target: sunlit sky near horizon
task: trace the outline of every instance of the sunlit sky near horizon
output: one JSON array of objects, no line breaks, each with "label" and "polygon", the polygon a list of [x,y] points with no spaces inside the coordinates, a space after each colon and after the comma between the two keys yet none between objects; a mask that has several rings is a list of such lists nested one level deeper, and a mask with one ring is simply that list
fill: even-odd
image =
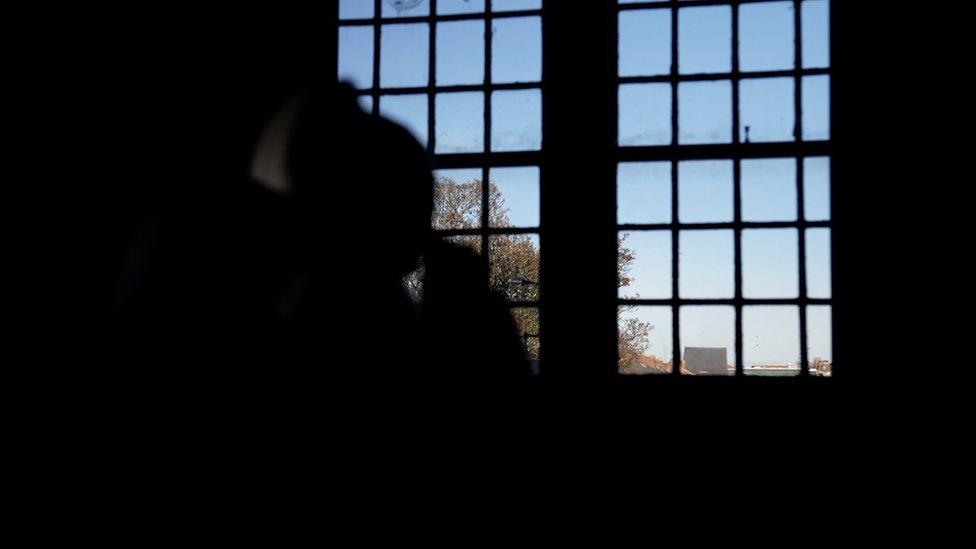
[{"label": "sunlit sky near horizon", "polygon": [[[682,82],[678,87],[678,144],[732,143],[734,130],[754,143],[794,140],[794,79],[781,77],[740,80],[740,127],[732,129],[732,81]],[[494,91],[487,106],[482,92],[439,93],[435,95],[435,153],[536,150],[542,146],[540,90]],[[741,199],[743,221],[830,220],[829,157],[804,158],[804,212],[797,212],[796,159],[742,160]],[[796,298],[799,290],[798,229],[744,229],[742,236],[743,297],[750,298]],[[688,231],[680,231],[679,296],[695,298],[732,298],[734,293],[733,230]],[[739,64],[742,71],[793,70],[794,60],[793,2],[741,4]],[[729,72],[732,67],[730,6],[693,6],[679,9],[678,73],[685,74]],[[619,15],[619,75],[651,76],[671,73],[671,9],[640,9],[623,11]],[[685,223],[733,221],[733,177],[731,160],[679,162],[678,167],[678,221]],[[631,162],[618,165],[618,223],[672,223],[670,162]],[[638,83],[619,86],[619,146],[671,144],[671,92],[669,83]],[[744,365],[799,361],[799,315],[797,306],[750,306],[743,313]],[[536,16],[492,20],[492,82],[538,82],[541,78],[541,20]],[[436,86],[485,83],[485,20],[437,22]],[[428,86],[428,23],[383,24],[379,77],[380,88]],[[637,253],[632,284],[620,290],[621,297],[671,298],[671,231],[628,231],[624,245]],[[729,362],[734,364],[734,308],[727,306],[685,306],[680,310],[682,346],[727,347]],[[538,168],[493,169],[490,177],[501,189],[513,226],[539,226]],[[340,27],[339,76],[361,88],[372,87],[373,30],[371,26]],[[805,0],[802,4],[802,68],[829,66],[829,0]],[[829,75],[802,78],[803,140],[829,140]],[[831,298],[829,228],[811,228],[806,230],[808,296]],[[379,113],[409,128],[421,142],[427,143],[428,102],[425,93],[381,96]],[[671,357],[671,307],[639,307],[627,312],[655,325],[648,353],[667,359]],[[831,358],[829,306],[810,306],[807,310],[809,358]],[[484,11],[483,0],[438,0],[438,14]],[[340,18],[372,17],[373,0],[340,1]],[[539,0],[494,0],[494,10],[539,8]],[[428,15],[429,1],[399,14],[384,0],[383,17]],[[459,182],[481,180],[480,168],[439,172]],[[484,143],[484,108],[491,109],[492,127],[489,143]],[[360,103],[369,110],[373,100],[365,95]]]}]

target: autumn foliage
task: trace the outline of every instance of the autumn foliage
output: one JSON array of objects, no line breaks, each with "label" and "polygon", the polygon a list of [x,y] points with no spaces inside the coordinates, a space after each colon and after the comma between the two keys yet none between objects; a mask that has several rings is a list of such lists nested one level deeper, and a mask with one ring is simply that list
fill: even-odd
[{"label": "autumn foliage", "polygon": [[[512,227],[504,197],[495,182],[489,182],[486,197],[482,195],[483,186],[480,180],[461,182],[442,177],[435,181],[435,198],[432,226],[436,230],[480,229],[485,219],[491,229]],[[522,234],[493,234],[488,237],[488,256],[491,287],[502,294],[509,302],[534,302],[540,298],[540,252],[536,236]],[[648,345],[652,325],[635,319],[621,319],[618,312],[618,353],[622,372],[643,355]],[[512,313],[523,339],[523,343],[530,358],[537,361],[539,353],[539,315],[536,307],[513,307]],[[635,259],[635,252],[624,247],[622,239],[618,248],[618,286],[623,287],[630,285],[629,270]],[[482,250],[482,235],[459,235],[444,237],[458,244],[469,247],[480,254]],[[420,274],[414,274],[406,283],[416,297],[420,295]],[[487,216],[481,215],[487,204]]]}]

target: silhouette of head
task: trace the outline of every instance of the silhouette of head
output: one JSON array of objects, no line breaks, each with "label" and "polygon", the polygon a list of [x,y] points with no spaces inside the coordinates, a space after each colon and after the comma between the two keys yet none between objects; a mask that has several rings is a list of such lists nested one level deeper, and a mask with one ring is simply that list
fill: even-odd
[{"label": "silhouette of head", "polygon": [[[160,80],[171,100],[169,127],[183,127],[178,143],[171,144],[184,173],[205,183],[251,175],[256,149],[271,122],[293,100],[297,109],[288,139],[287,156],[290,201],[301,211],[302,224],[311,227],[311,242],[328,242],[333,251],[364,256],[373,271],[403,272],[414,266],[429,227],[433,193],[430,169],[423,147],[401,127],[361,111],[352,88],[322,81],[324,63],[321,57],[321,28],[311,28],[291,14],[277,18],[261,9],[247,15],[248,25],[222,25],[220,18],[180,26],[183,43],[179,57],[163,58],[178,78]],[[277,22],[273,25],[265,21],[266,16]]]},{"label": "silhouette of head", "polygon": [[384,119],[368,115],[360,109],[353,90],[345,85],[324,84],[311,87],[300,98],[288,149],[288,174],[294,196],[316,232],[329,231],[331,245],[343,248],[373,269],[399,275],[415,267],[429,233],[433,199],[433,180],[426,150],[404,128]]}]

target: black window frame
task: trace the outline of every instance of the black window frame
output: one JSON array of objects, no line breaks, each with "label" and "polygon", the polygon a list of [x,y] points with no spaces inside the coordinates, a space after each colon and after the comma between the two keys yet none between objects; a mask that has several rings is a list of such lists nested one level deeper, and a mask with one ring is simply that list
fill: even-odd
[{"label": "black window frame", "polygon": [[[617,307],[621,305],[659,305],[672,307],[674,364],[680,361],[680,307],[702,305],[727,305],[735,308],[735,375],[728,378],[684,376],[676,366],[671,374],[696,384],[728,383],[774,384],[807,383],[828,384],[844,375],[842,332],[837,329],[845,308],[838,242],[844,238],[843,181],[839,178],[836,141],[843,140],[843,127],[836,123],[839,45],[836,29],[842,2],[830,2],[830,67],[803,69],[801,5],[812,0],[786,0],[794,5],[794,69],[776,71],[740,72],[738,60],[739,7],[746,4],[773,3],[785,0],[676,0],[619,4],[614,0],[568,3],[563,0],[543,0],[541,9],[494,13],[488,0],[483,13],[436,15],[436,0],[431,0],[428,16],[382,18],[382,0],[374,0],[374,18],[338,21],[338,1],[334,2],[334,50],[338,52],[338,26],[429,23],[428,84],[420,87],[379,89],[379,31],[374,31],[373,87],[360,91],[373,98],[373,114],[379,114],[379,95],[426,93],[428,100],[428,148],[436,169],[481,168],[483,185],[481,228],[441,231],[445,236],[479,235],[485,251],[490,234],[538,234],[541,242],[540,293],[538,301],[510,303],[512,307],[538,307],[540,315],[542,374],[550,380],[608,378],[623,384],[653,383],[663,376],[625,376],[617,374]],[[491,33],[486,31],[484,84],[436,86],[436,22],[485,19],[488,30],[494,18],[541,16],[543,39],[542,81],[538,83],[491,84]],[[772,378],[743,376],[742,309],[758,305],[795,305],[799,310],[801,364],[798,378]],[[799,297],[783,299],[743,298],[742,291],[741,231],[762,228],[795,228],[798,233]],[[730,230],[734,231],[735,296],[728,299],[692,299],[678,297],[678,231],[695,230]],[[665,299],[619,299],[616,272],[618,230],[664,230],[672,232],[672,297]],[[732,10],[732,71],[724,73],[682,75],[677,72],[679,8],[729,5]],[[671,73],[658,76],[619,77],[617,73],[617,29],[619,12],[650,9],[671,10]],[[794,83],[795,141],[745,144],[739,134],[739,83],[744,79],[790,77]],[[708,159],[733,160],[734,220],[726,223],[680,223],[677,214],[677,162]],[[797,161],[797,221],[747,222],[741,218],[741,160],[791,157]],[[672,167],[672,221],[664,224],[618,224],[616,217],[616,174],[618,162],[669,161]],[[621,83],[670,83],[672,95],[672,144],[659,146],[617,146],[617,91]],[[730,81],[732,89],[732,144],[678,145],[678,82]],[[491,135],[491,91],[513,89],[542,89],[542,147],[539,151],[497,152],[488,151]],[[487,186],[489,168],[538,166],[540,171],[540,225],[536,228],[490,228],[488,223]],[[477,91],[485,93],[484,153],[435,154],[435,94],[455,91]],[[830,140],[802,141],[802,78],[829,74]],[[806,295],[806,229],[830,228],[832,297],[812,299]],[[807,306],[831,306],[832,378],[810,377],[807,350]],[[805,220],[803,158],[830,157],[830,220]],[[590,213],[581,223],[578,210]],[[572,97],[564,91],[573,85]]]}]

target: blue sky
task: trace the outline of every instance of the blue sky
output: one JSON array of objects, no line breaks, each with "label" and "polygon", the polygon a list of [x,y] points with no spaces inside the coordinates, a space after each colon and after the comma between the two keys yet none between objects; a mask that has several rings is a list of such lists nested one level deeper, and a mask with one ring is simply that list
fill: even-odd
[{"label": "blue sky", "polygon": [[[791,141],[794,137],[793,78],[747,78],[740,80],[740,126],[733,130],[731,81],[683,82],[678,87],[678,136],[671,136],[671,91],[668,83],[629,84],[619,87],[619,141],[620,146],[680,144],[731,143],[735,130],[744,141],[746,125],[752,142]],[[436,153],[524,150],[541,148],[541,98],[539,90],[494,92],[487,105],[481,92],[443,93],[435,95]],[[805,212],[796,212],[796,160],[759,159],[742,162],[742,217],[747,221],[829,220],[829,158],[808,158],[803,160]],[[797,229],[745,230],[742,237],[743,289],[745,297],[796,297],[798,290]],[[793,4],[788,1],[741,5],[739,64],[742,71],[792,70],[794,62]],[[731,231],[682,231],[679,294],[683,297],[724,298],[733,294],[733,235]],[[679,74],[730,72],[732,63],[730,6],[692,6],[679,9]],[[667,75],[671,68],[671,10],[624,10],[619,17],[619,72],[621,76]],[[732,161],[679,162],[678,214],[680,222],[723,222],[733,220]],[[670,163],[636,162],[618,166],[618,223],[671,223]],[[500,18],[492,23],[492,82],[538,82],[541,77],[541,23],[538,17]],[[795,362],[799,356],[798,313],[795,307],[749,307],[744,314],[744,357],[746,365],[759,362]],[[485,82],[483,21],[438,22],[436,85],[479,84]],[[384,88],[428,85],[428,24],[386,24],[382,32],[379,83]],[[626,245],[637,252],[633,285],[620,293],[650,298],[671,298],[671,232],[630,232]],[[681,310],[683,345],[726,346],[732,362],[734,311],[729,307],[686,307]],[[515,226],[538,226],[538,169],[492,169],[491,178],[501,189]],[[372,86],[373,30],[367,26],[340,29],[340,76],[364,88]],[[828,67],[828,0],[807,0],[802,3],[803,68]],[[803,139],[829,139],[829,76],[810,76],[802,79]],[[808,293],[814,297],[830,297],[829,229],[811,229],[806,232]],[[427,143],[428,100],[424,94],[380,97],[380,113],[410,129],[422,142]],[[650,353],[671,357],[671,315],[669,307],[641,307],[628,313],[655,324]],[[831,358],[828,307],[808,308],[809,356]],[[441,14],[483,11],[483,0],[438,0]],[[341,0],[341,18],[372,17],[372,0]],[[539,0],[493,0],[495,10],[539,8]],[[383,17],[428,14],[427,0],[400,14],[384,0]],[[442,172],[460,181],[480,179],[480,170]],[[493,127],[488,143],[484,143],[483,109],[491,109]],[[371,108],[372,98],[364,97],[364,108]]]},{"label": "blue sky", "polygon": [[[741,5],[740,10],[740,33],[739,64],[742,71],[793,70],[794,58],[793,6],[791,1]],[[678,73],[683,74],[728,73],[732,68],[731,10],[729,6],[693,6],[679,9]],[[671,11],[666,9],[622,11],[619,17],[619,75],[624,76],[652,76],[669,74],[671,67]],[[678,87],[679,144],[728,143],[732,141],[732,83],[728,81],[684,82]],[[745,140],[745,126],[749,126],[750,141],[792,141],[795,121],[793,107],[794,81],[789,78],[743,79],[740,83],[740,137]],[[620,112],[618,141],[622,145],[655,145],[671,143],[671,98],[669,84],[625,84],[619,91]],[[829,8],[827,0],[803,2],[803,68],[827,67],[829,60],[828,21]],[[802,80],[804,139],[829,139],[829,76],[810,76]]]},{"label": "blue sky", "polygon": [[[742,231],[743,296],[757,298],[789,298],[798,296],[798,231],[794,229],[759,229]],[[734,296],[734,236],[731,230],[680,232],[679,296],[690,298],[728,298]],[[742,219],[750,221],[790,221],[797,220],[795,172],[798,165],[794,159],[762,159],[742,161]],[[697,161],[678,164],[679,218],[682,222],[730,222],[733,212],[731,161]],[[618,223],[671,223],[670,162],[631,162],[618,165]],[[756,309],[744,317],[744,335],[756,340],[744,349],[747,366],[755,362],[795,362],[799,355],[799,326],[795,308]],[[671,297],[671,230],[656,231],[628,231],[625,246],[636,252],[632,284],[620,290],[620,295],[654,299]],[[726,346],[732,356],[734,317],[732,308],[690,307],[682,310],[682,344],[686,346]],[[808,293],[811,297],[830,298],[829,229],[817,228],[806,231]],[[812,221],[829,219],[829,158],[806,158],[802,164],[805,180],[805,218]],[[655,325],[650,352],[667,357],[671,355],[671,320],[669,307],[640,307],[627,313]],[[821,307],[808,310],[809,357],[831,358],[828,315]],[[784,311],[791,311],[797,319],[787,318]]]},{"label": "blue sky", "polygon": [[[488,106],[481,92],[440,93],[435,96],[435,115],[436,153],[481,152],[485,151],[483,119],[484,108],[491,108],[492,128],[488,149],[494,151],[538,150],[541,146],[541,97],[539,89],[494,92]],[[537,82],[541,80],[541,19],[536,16],[495,19],[491,28],[493,60],[490,79],[494,83]],[[484,51],[485,21],[449,21],[437,23],[437,65],[434,72],[436,85],[481,84],[485,82]],[[415,87],[428,85],[429,24],[424,23],[384,25],[381,35],[379,84],[383,87]],[[366,26],[340,28],[339,76],[364,89],[372,86],[373,28]],[[380,99],[380,110],[383,115],[405,125],[422,142],[426,144],[428,108],[426,95],[385,96]],[[459,13],[484,9],[484,2],[455,0],[437,3],[440,13]],[[369,0],[346,0],[340,4],[340,13],[355,17],[372,16]],[[495,10],[539,8],[539,1],[494,1]],[[414,10],[405,11],[402,15],[425,15],[430,6],[423,0]],[[363,107],[371,108],[371,99],[363,98]],[[385,12],[383,16],[395,16],[395,11]]]}]

